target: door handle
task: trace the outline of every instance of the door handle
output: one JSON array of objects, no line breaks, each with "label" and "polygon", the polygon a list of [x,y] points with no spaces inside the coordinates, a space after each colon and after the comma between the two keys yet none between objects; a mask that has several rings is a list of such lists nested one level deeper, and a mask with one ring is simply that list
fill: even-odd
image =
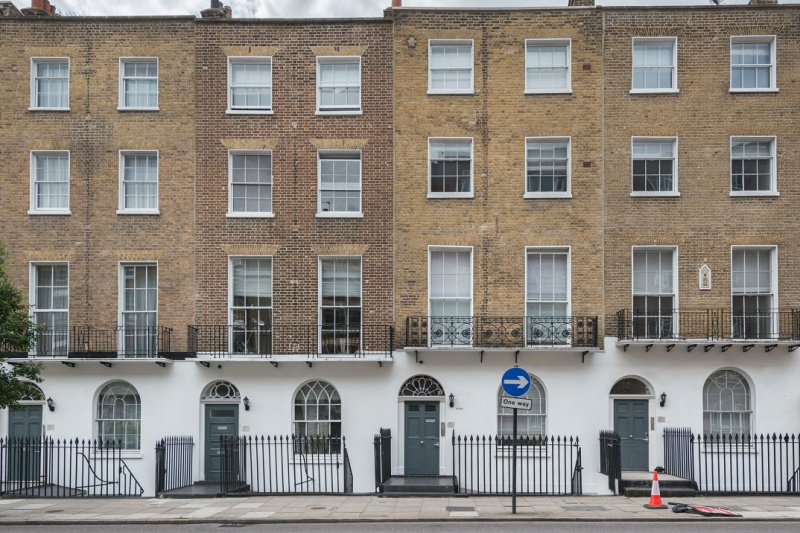
[{"label": "door handle", "polygon": [[424,441],[420,441],[420,445],[423,446],[424,446]]},{"label": "door handle", "polygon": [[435,447],[439,447],[439,441],[437,440],[438,441],[434,442],[433,446]]},{"label": "door handle", "polygon": [[645,437],[641,440],[643,440],[643,442],[647,443],[649,442],[649,438],[647,437]]}]

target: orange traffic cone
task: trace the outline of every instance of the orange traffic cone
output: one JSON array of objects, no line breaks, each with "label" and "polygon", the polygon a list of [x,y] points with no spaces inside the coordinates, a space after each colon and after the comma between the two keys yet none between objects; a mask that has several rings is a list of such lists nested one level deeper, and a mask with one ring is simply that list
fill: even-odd
[{"label": "orange traffic cone", "polygon": [[654,471],[651,491],[651,495],[649,503],[644,505],[645,508],[650,509],[667,509],[668,507],[664,505],[661,499],[660,492],[658,477],[658,472]]}]

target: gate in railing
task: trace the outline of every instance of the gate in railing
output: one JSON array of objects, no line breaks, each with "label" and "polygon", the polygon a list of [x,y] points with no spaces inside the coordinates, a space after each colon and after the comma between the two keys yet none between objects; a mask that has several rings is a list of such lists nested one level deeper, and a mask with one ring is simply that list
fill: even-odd
[{"label": "gate in railing", "polygon": [[[517,437],[517,495],[577,495],[582,493],[581,456],[578,437]],[[498,436],[453,436],[453,472],[456,477],[457,488],[460,493],[476,495],[490,494],[505,495],[512,493],[512,437]]]},{"label": "gate in railing", "polygon": [[689,429],[667,428],[664,434],[666,472],[695,481],[701,493],[746,494],[800,493],[800,435],[768,435],[694,435]]},{"label": "gate in railing", "polygon": [[600,431],[599,441],[600,457],[600,469],[602,474],[608,476],[608,487],[614,494],[618,494],[618,482],[621,478],[621,439],[618,434],[610,430]]},{"label": "gate in railing", "polygon": [[387,428],[381,428],[379,433],[374,436],[373,444],[374,450],[375,486],[376,492],[380,490],[381,485],[387,481],[391,475],[391,430]]},{"label": "gate in railing", "polygon": [[290,436],[233,437],[221,437],[221,493],[244,492],[254,494],[340,494],[353,492],[353,479],[351,466],[344,437],[315,436]]},{"label": "gate in railing", "polygon": [[22,497],[46,498],[55,497],[110,497],[141,496],[143,489],[122,458],[121,444],[115,441],[81,440],[54,440],[50,438],[0,438],[0,494]]},{"label": "gate in railing", "polygon": [[163,438],[156,443],[156,494],[185,487],[193,484],[193,449],[194,445],[192,436],[171,436]]}]

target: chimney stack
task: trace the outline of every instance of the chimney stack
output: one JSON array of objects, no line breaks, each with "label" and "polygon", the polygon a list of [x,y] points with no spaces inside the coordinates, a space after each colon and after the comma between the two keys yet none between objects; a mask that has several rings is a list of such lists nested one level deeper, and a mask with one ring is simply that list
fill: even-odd
[{"label": "chimney stack", "polygon": [[230,6],[226,5],[222,8],[226,19],[227,18],[229,19],[233,18],[232,13],[232,9]]},{"label": "chimney stack", "polygon": [[396,7],[402,7],[402,0],[392,0],[392,2],[391,7],[395,8]]},{"label": "chimney stack", "polygon": [[223,8],[223,3],[219,0],[211,0],[210,8],[201,11],[201,18],[226,18],[226,14]]},{"label": "chimney stack", "polygon": [[777,5],[777,0],[750,0],[749,5]]},{"label": "chimney stack", "polygon": [[55,14],[54,10],[54,6],[51,6],[48,0],[31,0],[31,7],[21,9],[22,14],[26,16],[51,16]]},{"label": "chimney stack", "polygon": [[573,7],[595,7],[595,1],[593,0],[569,0],[568,5],[568,6]]}]

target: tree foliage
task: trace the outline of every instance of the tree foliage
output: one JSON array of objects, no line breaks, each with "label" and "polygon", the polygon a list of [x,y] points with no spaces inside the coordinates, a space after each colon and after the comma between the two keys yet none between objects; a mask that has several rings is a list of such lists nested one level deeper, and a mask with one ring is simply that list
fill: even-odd
[{"label": "tree foliage", "polygon": [[0,242],[0,408],[18,406],[19,400],[30,393],[30,387],[27,382],[41,382],[39,375],[42,369],[42,364],[28,361],[13,365],[4,364],[6,360],[6,356],[12,353],[24,353],[29,350],[36,334],[36,327],[30,318],[25,300],[22,293],[11,281],[8,274],[8,255],[2,242]]}]

